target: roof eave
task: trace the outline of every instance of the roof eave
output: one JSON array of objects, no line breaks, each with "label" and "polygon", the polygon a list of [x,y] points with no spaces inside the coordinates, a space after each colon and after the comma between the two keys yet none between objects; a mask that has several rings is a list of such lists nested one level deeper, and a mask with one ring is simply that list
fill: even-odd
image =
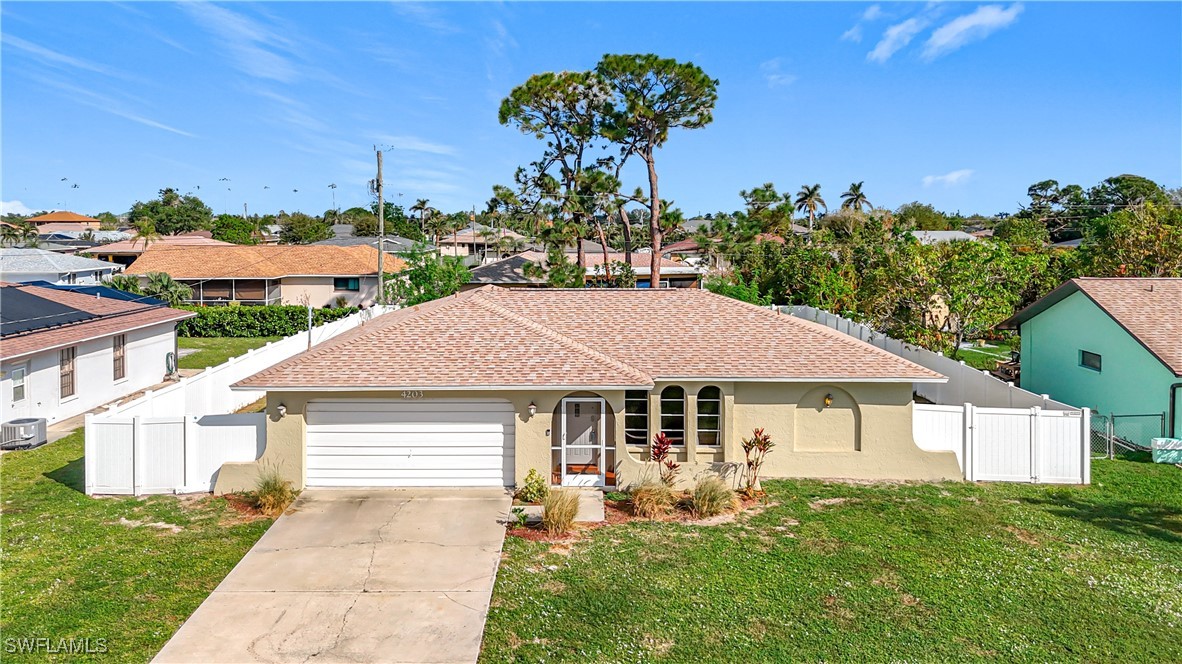
[{"label": "roof eave", "polygon": [[303,392],[307,391],[322,392],[421,391],[426,392],[439,391],[552,391],[605,390],[622,390],[649,389],[653,387],[653,383],[619,384],[550,384],[534,385],[530,384],[480,385],[376,385],[354,386],[276,385],[245,385],[238,383],[229,386],[232,391],[288,391]]}]

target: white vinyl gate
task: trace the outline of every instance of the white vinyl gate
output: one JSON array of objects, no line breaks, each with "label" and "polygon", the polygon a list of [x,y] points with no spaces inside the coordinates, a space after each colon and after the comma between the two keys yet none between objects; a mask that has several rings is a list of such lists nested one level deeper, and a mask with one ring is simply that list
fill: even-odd
[{"label": "white vinyl gate", "polygon": [[437,399],[430,400],[351,399],[311,401],[307,408],[307,486],[312,487],[411,487],[506,486],[514,483],[514,452],[515,412],[508,401]]}]

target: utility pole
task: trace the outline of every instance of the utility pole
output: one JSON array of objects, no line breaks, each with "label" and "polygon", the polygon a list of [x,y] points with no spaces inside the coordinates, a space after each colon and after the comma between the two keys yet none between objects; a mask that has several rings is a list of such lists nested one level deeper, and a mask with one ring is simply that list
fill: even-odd
[{"label": "utility pole", "polygon": [[384,221],[383,176],[383,154],[380,149],[376,149],[377,170],[376,189],[378,205],[378,235],[379,239],[378,244],[379,255],[378,260],[378,303],[384,305],[386,301],[384,285],[384,253],[383,240],[385,236]]}]

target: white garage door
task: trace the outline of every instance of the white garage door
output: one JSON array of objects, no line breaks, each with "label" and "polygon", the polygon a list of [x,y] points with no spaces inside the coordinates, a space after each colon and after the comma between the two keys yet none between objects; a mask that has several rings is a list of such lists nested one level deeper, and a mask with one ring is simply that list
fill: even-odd
[{"label": "white garage door", "polygon": [[311,487],[362,487],[379,486],[402,487],[505,486],[514,483],[514,412],[509,402],[496,400],[422,400],[412,401],[381,399],[366,400],[317,400],[309,403],[307,411],[307,484]]}]

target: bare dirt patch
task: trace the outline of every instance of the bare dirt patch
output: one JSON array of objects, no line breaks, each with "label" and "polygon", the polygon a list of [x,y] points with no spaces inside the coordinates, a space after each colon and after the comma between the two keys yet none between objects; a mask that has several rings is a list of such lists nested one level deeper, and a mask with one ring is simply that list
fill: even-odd
[{"label": "bare dirt patch", "polygon": [[225,494],[221,496],[212,498],[211,500],[224,500],[226,504],[233,511],[223,516],[220,522],[223,525],[233,525],[252,522],[257,520],[270,518],[261,512],[257,507],[253,498],[244,494]]},{"label": "bare dirt patch", "polygon": [[819,511],[825,508],[842,504],[851,501],[851,499],[840,497],[831,497],[833,498],[818,499],[810,502],[809,507],[815,511]]},{"label": "bare dirt patch", "polygon": [[1032,532],[1015,526],[1006,526],[1005,530],[1015,536],[1019,541],[1032,546],[1041,546],[1041,542],[1036,538]]},{"label": "bare dirt patch", "polygon": [[150,522],[139,520],[130,520],[122,516],[117,523],[130,528],[141,527],[152,528],[171,533],[181,533],[184,529],[180,526],[163,522]]}]

